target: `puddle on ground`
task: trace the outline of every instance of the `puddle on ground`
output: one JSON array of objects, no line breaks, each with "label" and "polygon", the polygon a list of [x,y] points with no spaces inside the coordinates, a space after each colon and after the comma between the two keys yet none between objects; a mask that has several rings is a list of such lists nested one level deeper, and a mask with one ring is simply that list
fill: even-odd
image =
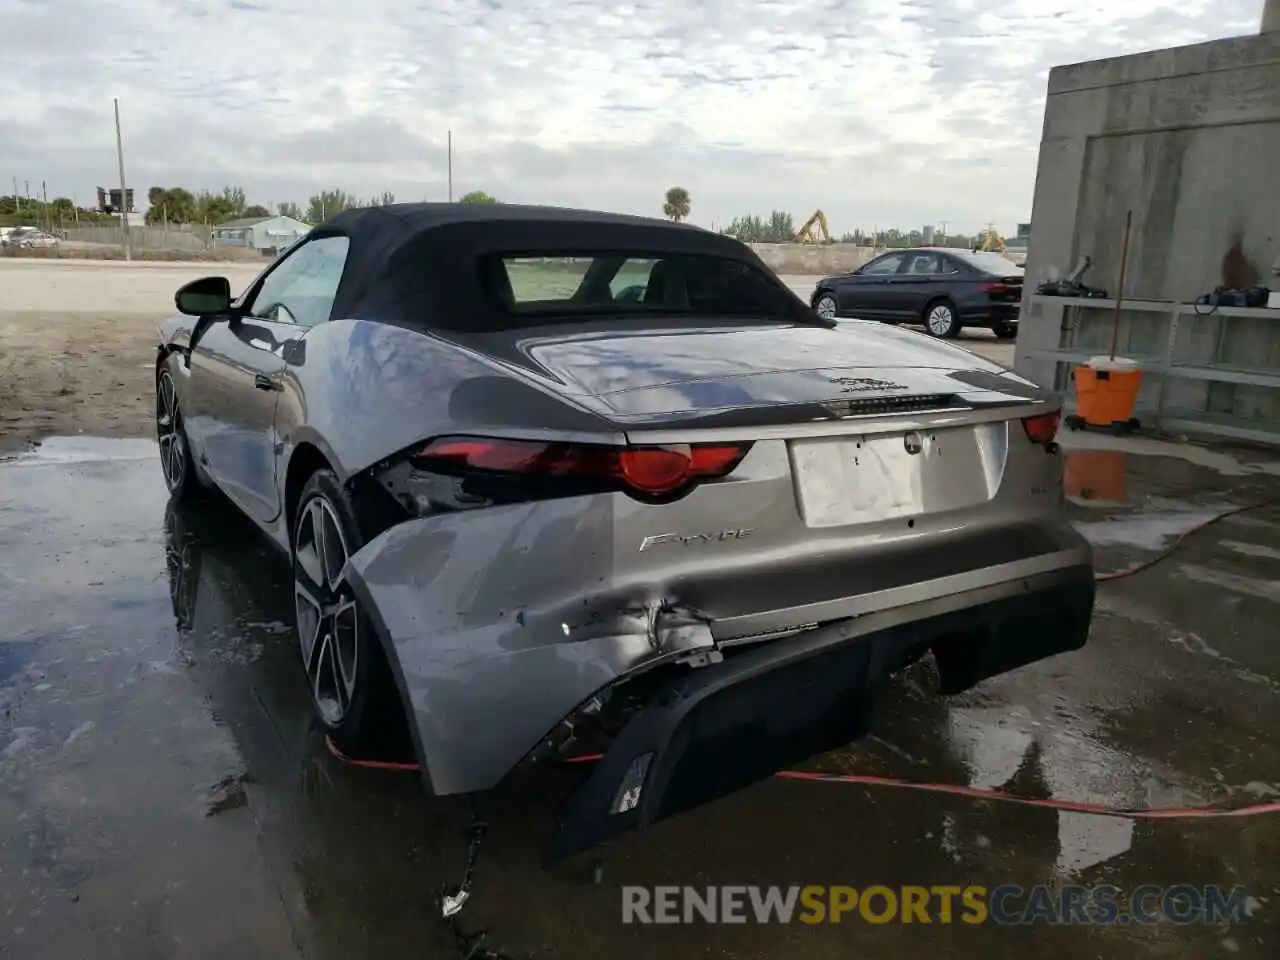
[{"label": "puddle on ground", "polygon": [[1064,471],[1064,483],[1066,495],[1072,502],[1082,505],[1109,506],[1118,506],[1126,503],[1127,478],[1127,456],[1123,451],[1103,450],[1080,450],[1067,453]]},{"label": "puddle on ground", "polygon": [[1078,432],[1059,436],[1069,456],[1082,451],[1127,453],[1135,456],[1172,458],[1213,471],[1225,477],[1240,477],[1259,474],[1280,475],[1280,460],[1252,451],[1248,454],[1256,459],[1243,462],[1232,453],[1187,442],[1179,442],[1143,437],[1119,437],[1100,433]]},{"label": "puddle on ground", "polygon": [[0,642],[0,684],[4,684],[20,672],[30,659],[37,645],[33,642],[9,640]]},{"label": "puddle on ground", "polygon": [[109,438],[85,436],[46,437],[30,450],[0,458],[0,464],[11,465],[40,465],[151,459],[158,456],[157,442],[149,438]]}]

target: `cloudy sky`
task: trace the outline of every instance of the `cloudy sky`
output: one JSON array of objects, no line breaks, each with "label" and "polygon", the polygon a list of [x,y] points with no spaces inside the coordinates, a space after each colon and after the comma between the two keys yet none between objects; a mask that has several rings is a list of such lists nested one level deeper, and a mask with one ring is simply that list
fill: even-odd
[{"label": "cloudy sky", "polygon": [[455,194],[479,188],[508,200],[585,206],[659,215],[663,190],[676,183],[690,190],[694,222],[720,226],[736,214],[784,209],[801,219],[817,206],[825,209],[834,231],[948,222],[953,233],[994,220],[1006,229],[1029,217],[1047,73],[1050,66],[1257,31],[1260,0],[625,0],[0,0],[0,194],[30,186],[91,203],[95,186],[117,182],[111,100],[120,98],[128,177],[141,196],[149,186],[244,187],[252,203],[301,202],[324,186],[370,194],[388,189],[401,200],[446,198],[446,130],[453,130]]}]

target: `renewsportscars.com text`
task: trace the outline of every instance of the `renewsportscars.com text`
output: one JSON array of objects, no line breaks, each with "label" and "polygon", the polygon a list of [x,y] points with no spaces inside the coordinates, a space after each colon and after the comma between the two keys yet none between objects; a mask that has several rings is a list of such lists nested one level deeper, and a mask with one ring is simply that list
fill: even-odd
[{"label": "renewsportscars.com text", "polygon": [[789,886],[650,887],[626,886],[622,888],[623,923],[634,924],[725,923],[920,923],[1096,925],[1221,923],[1246,919],[1256,903],[1242,887],[1148,884],[1127,892],[1111,885],[1046,887],[937,885],[931,886]]}]

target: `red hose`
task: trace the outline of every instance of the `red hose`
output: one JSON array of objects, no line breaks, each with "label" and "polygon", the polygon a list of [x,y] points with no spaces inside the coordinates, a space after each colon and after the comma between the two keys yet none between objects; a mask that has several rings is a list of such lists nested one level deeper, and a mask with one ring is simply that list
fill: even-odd
[{"label": "red hose", "polygon": [[1146,570],[1173,554],[1189,537],[1226,518],[1280,502],[1280,497],[1272,497],[1264,500],[1227,509],[1195,525],[1179,534],[1169,546],[1153,557],[1133,566],[1112,571],[1095,574],[1095,580],[1101,582],[1125,578]]},{"label": "red hose", "polygon": [[[787,770],[776,773],[775,778],[786,780],[841,783],[869,786],[892,787],[1012,803],[1041,808],[1130,819],[1176,819],[1249,816],[1280,812],[1280,800],[1232,808],[1213,806],[1178,808],[1129,809],[1075,801],[1024,797],[998,790],[871,775],[841,774]],[[415,763],[357,760],[345,754],[326,736],[327,749],[337,758],[356,767],[388,771],[415,772],[421,768]],[[604,754],[586,754],[565,758],[564,763],[592,763],[600,760]]]}]

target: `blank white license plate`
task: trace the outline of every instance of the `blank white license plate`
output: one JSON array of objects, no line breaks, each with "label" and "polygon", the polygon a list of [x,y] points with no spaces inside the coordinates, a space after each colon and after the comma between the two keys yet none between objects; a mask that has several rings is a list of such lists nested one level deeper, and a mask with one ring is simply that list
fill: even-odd
[{"label": "blank white license plate", "polygon": [[1008,424],[999,422],[931,431],[918,431],[794,441],[789,444],[791,460],[802,517],[809,528],[857,524],[960,509],[988,501],[998,491],[1007,456]]}]

